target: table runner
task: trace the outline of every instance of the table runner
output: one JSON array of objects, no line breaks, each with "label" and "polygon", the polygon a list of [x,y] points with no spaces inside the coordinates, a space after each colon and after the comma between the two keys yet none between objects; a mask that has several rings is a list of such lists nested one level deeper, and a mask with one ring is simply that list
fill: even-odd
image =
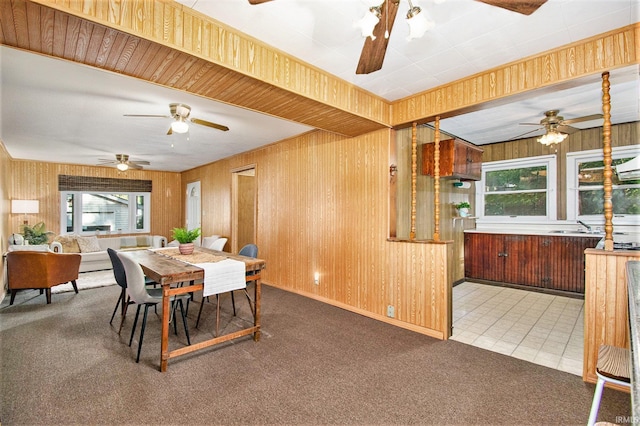
[{"label": "table runner", "polygon": [[187,255],[180,254],[179,249],[175,248],[153,250],[160,254],[165,255],[174,259],[200,267],[204,270],[204,280],[203,297],[245,288],[246,284],[246,266],[244,262],[217,255],[211,253],[197,252]]}]

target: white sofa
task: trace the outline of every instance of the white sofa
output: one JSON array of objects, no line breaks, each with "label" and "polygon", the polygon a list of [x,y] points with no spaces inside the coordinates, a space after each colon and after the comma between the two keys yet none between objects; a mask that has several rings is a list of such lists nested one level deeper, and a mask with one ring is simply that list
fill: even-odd
[{"label": "white sofa", "polygon": [[85,237],[74,235],[65,235],[63,236],[57,236],[50,245],[51,250],[58,253],[80,253],[82,258],[80,266],[79,272],[85,272],[112,269],[111,261],[107,251],[108,247],[119,251],[138,250],[165,247],[167,244],[167,239],[162,236],[150,235],[128,236],[106,237],[101,238],[95,237]]}]

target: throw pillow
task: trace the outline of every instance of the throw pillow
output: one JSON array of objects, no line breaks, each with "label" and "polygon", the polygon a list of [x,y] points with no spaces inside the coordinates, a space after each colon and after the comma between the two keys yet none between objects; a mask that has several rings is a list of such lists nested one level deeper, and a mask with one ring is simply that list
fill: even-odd
[{"label": "throw pillow", "polygon": [[60,243],[62,247],[63,253],[80,253],[80,248],[78,244],[77,237],[75,236],[58,236],[53,240]]},{"label": "throw pillow", "polygon": [[97,237],[81,237],[77,239],[81,254],[82,253],[87,253],[94,252],[103,251],[98,242]]}]

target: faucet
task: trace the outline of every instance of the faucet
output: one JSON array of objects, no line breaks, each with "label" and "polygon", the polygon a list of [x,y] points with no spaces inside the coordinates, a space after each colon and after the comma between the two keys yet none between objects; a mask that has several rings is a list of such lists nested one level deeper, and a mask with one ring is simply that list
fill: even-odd
[{"label": "faucet", "polygon": [[591,233],[592,231],[592,227],[589,225],[579,220],[577,220],[578,223],[584,226],[587,230],[587,232]]}]

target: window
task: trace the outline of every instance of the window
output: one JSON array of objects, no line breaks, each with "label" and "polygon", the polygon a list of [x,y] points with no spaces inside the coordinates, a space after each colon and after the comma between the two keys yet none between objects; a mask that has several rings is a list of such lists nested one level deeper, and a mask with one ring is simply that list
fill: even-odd
[{"label": "window", "polygon": [[[604,223],[604,202],[603,177],[604,167],[602,149],[567,154],[567,218],[571,220],[581,220],[593,222]],[[612,175],[612,197],[614,220],[616,224],[631,224],[636,223],[640,214],[640,180],[619,181],[615,172]],[[626,162],[639,155],[640,151],[638,146],[618,147],[612,149],[612,166]]]},{"label": "window", "polygon": [[556,216],[555,196],[556,178],[556,157],[552,155],[486,163],[482,164],[482,178],[477,187],[477,214],[484,219],[494,219],[503,220],[508,217],[512,220],[529,220],[534,219],[555,220]]},{"label": "window", "polygon": [[128,192],[115,193],[103,192],[62,191],[61,196],[61,216],[62,220],[61,227],[62,233],[91,234],[98,232],[108,233],[113,232],[131,233],[142,232],[150,232],[150,193]]}]

